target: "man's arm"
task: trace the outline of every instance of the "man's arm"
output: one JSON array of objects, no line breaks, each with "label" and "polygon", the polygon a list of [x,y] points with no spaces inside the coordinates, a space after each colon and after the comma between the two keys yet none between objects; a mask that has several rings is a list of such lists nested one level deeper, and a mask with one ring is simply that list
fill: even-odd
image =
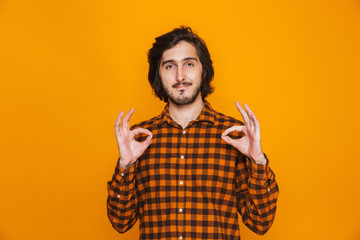
[{"label": "man's arm", "polygon": [[268,160],[266,165],[257,164],[252,160],[244,156],[236,165],[236,184],[237,206],[238,210],[242,217],[242,220],[247,227],[258,234],[263,235],[269,230],[274,220],[276,209],[276,204],[279,193],[278,185],[275,180],[275,176],[268,164]]},{"label": "man's arm", "polygon": [[[138,128],[130,130],[129,127],[129,120],[134,111],[133,107],[126,115],[122,122],[123,111],[121,111],[116,120],[115,125],[115,133],[118,145],[120,157],[117,164],[112,180],[107,183],[108,192],[107,207],[108,217],[114,228],[121,233],[125,232],[133,226],[137,220],[137,208],[138,204],[135,179],[136,173],[136,162],[148,147],[150,144],[152,139],[152,135],[150,131],[142,128]],[[135,136],[140,133],[148,135],[144,142],[140,142],[136,141]]]},{"label": "man's arm", "polygon": [[119,159],[112,180],[107,183],[108,194],[107,203],[107,209],[108,217],[112,225],[118,232],[123,233],[130,229],[136,222],[138,217],[137,214],[137,210],[138,202],[136,194],[135,179],[135,170],[136,166],[132,165],[124,170],[120,165],[120,157]]},{"label": "man's arm", "polygon": [[[279,193],[277,184],[275,180],[275,175],[269,167],[268,160],[262,150],[261,146],[260,125],[255,115],[248,106],[244,104],[246,110],[245,112],[237,101],[236,106],[244,119],[245,125],[233,126],[225,130],[222,136],[223,140],[237,149],[241,153],[238,161],[236,165],[236,180],[237,202],[238,211],[242,216],[243,221],[250,229],[259,234],[264,234],[271,226],[275,216],[277,198]],[[233,139],[227,135],[234,131],[241,132],[244,134],[241,138]]]}]

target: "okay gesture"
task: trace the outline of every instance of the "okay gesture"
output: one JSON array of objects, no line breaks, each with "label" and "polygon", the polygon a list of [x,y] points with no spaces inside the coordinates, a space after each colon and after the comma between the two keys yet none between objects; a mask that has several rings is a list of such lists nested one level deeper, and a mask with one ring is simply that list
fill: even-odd
[{"label": "okay gesture", "polygon": [[[266,159],[262,151],[260,138],[261,140],[260,131],[260,125],[255,115],[247,105],[248,104],[244,104],[246,111],[242,108],[240,104],[236,101],[236,106],[243,118],[245,125],[241,126],[234,126],[229,128],[224,131],[222,135],[222,139],[227,143],[233,146],[244,155],[254,160],[257,164],[261,164],[266,165]],[[241,132],[245,133],[243,137],[237,139],[233,139],[226,135],[234,131]]]},{"label": "okay gesture", "polygon": [[[130,118],[134,112],[134,107],[126,115],[122,122],[122,118],[124,114],[124,111],[121,111],[116,120],[115,125],[115,133],[118,145],[119,152],[120,156],[120,166],[124,169],[131,165],[135,163],[137,159],[141,156],[151,143],[152,141],[152,134],[149,130],[142,128],[137,128],[133,130],[129,130],[129,122]],[[139,134],[144,134],[148,135],[145,141],[141,142],[136,141],[135,136]]]}]

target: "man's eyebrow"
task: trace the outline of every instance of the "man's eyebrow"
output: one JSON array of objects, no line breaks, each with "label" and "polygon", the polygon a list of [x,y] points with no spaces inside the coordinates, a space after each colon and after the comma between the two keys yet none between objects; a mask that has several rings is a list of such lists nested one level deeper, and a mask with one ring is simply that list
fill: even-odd
[{"label": "man's eyebrow", "polygon": [[[198,59],[194,57],[187,57],[181,60],[184,61],[193,60],[197,62],[198,62]],[[172,63],[176,61],[175,60],[169,59],[170,60],[165,60],[167,61],[162,62],[161,66],[162,66],[168,63]]]}]

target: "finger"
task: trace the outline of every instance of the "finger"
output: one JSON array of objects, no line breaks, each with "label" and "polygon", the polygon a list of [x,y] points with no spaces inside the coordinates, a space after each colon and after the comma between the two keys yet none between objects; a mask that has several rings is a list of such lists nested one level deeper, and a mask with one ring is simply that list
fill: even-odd
[{"label": "finger", "polygon": [[243,132],[244,132],[244,131],[246,127],[244,126],[233,126],[225,130],[222,134],[222,136],[225,136],[230,133],[234,131]]},{"label": "finger", "polygon": [[251,130],[254,130],[255,125],[254,120],[251,116],[253,112],[252,111],[246,103],[244,103],[244,106],[248,114],[249,118],[249,119]]},{"label": "finger", "polygon": [[222,135],[222,139],[227,143],[235,147],[235,140],[231,138],[228,136],[226,136]]},{"label": "finger", "polygon": [[124,115],[124,111],[121,111],[119,115],[118,115],[116,120],[115,123],[115,132],[119,132],[120,129],[122,116]]},{"label": "finger", "polygon": [[251,114],[253,119],[254,119],[255,127],[255,132],[260,132],[260,124],[255,115],[255,113],[253,113]]},{"label": "finger", "polygon": [[130,118],[134,112],[134,108],[132,108],[125,116],[123,120],[123,124],[122,125],[124,129],[129,129],[129,122]]},{"label": "finger", "polygon": [[152,133],[147,129],[141,128],[137,128],[131,131],[134,135],[137,135],[141,133],[146,134],[150,136],[152,136]]},{"label": "finger", "polygon": [[241,106],[237,100],[236,102],[236,106],[239,111],[240,112],[245,123],[245,125],[249,125],[249,120],[250,122],[248,115],[245,111]]},{"label": "finger", "polygon": [[145,139],[144,144],[146,146],[145,150],[152,142],[152,135],[149,136]]}]

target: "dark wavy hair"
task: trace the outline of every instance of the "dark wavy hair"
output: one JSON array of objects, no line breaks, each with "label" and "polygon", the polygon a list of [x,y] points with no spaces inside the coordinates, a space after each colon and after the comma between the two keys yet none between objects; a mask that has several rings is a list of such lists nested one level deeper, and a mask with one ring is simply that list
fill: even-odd
[{"label": "dark wavy hair", "polygon": [[156,38],[151,49],[147,52],[149,65],[148,79],[151,86],[156,96],[165,102],[168,102],[168,98],[164,89],[162,83],[159,73],[160,62],[164,51],[170,49],[176,45],[181,41],[185,41],[194,45],[195,49],[196,47],[197,54],[202,65],[202,78],[201,89],[200,89],[202,98],[204,99],[215,90],[210,84],[212,80],[214,75],[214,71],[212,61],[209,52],[205,43],[198,35],[194,33],[190,27],[182,26],[176,28],[169,32]]}]

